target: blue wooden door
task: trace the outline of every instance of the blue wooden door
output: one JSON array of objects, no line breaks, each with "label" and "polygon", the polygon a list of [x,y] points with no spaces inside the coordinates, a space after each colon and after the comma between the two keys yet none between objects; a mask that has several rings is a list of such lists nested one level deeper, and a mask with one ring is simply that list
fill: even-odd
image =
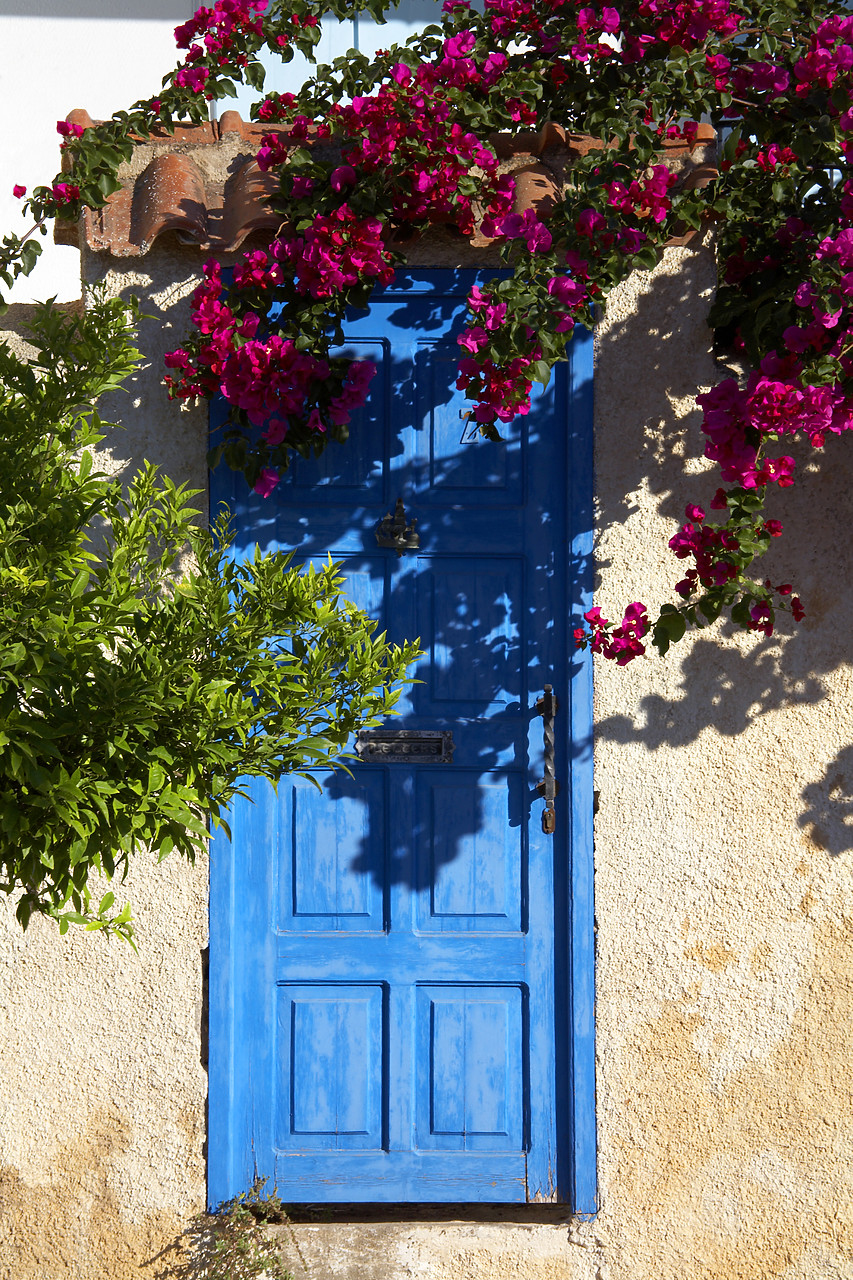
[{"label": "blue wooden door", "polygon": [[[588,341],[573,343],[573,363],[495,445],[470,430],[455,379],[464,300],[476,274],[435,272],[402,275],[348,325],[349,350],[379,366],[368,402],[344,447],[331,446],[317,462],[296,464],[270,500],[260,500],[221,468],[214,478],[214,502],[226,501],[237,519],[239,556],[255,548],[295,548],[300,561],[340,560],[350,597],[395,638],[420,636],[425,653],[390,728],[452,735],[452,759],[371,759],[321,779],[322,792],[303,779],[283,778],[277,794],[264,782],[232,810],[233,844],[220,835],[213,841],[211,894],[210,1197],[213,1204],[267,1176],[285,1201],[469,1201],[592,1200],[590,809],[588,670],[569,654],[570,611],[588,564],[572,563],[586,533],[575,528],[588,477]],[[557,828],[552,836],[542,830],[543,721],[535,705],[546,683],[557,692]],[[400,498],[420,544],[402,555],[377,545],[376,527]]]}]

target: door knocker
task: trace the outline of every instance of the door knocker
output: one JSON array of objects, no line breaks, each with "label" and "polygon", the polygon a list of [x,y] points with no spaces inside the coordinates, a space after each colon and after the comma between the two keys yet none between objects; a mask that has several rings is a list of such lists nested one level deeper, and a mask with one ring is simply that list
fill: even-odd
[{"label": "door knocker", "polygon": [[415,531],[415,526],[417,519],[413,517],[410,523],[406,524],[406,514],[402,498],[398,498],[395,507],[393,517],[389,511],[376,528],[376,541],[379,546],[397,549],[398,556],[402,556],[404,550],[416,550],[419,546],[419,536]]}]

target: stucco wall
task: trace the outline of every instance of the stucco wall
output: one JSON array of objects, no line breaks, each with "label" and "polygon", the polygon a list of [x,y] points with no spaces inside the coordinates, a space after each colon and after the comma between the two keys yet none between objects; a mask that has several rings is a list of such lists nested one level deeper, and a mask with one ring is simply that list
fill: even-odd
[{"label": "stucco wall", "polygon": [[[426,1212],[408,1221],[304,1222],[282,1232],[296,1277],[457,1280],[836,1280],[853,1276],[853,877],[850,674],[853,597],[848,516],[852,475],[847,441],[829,441],[822,466],[784,496],[787,532],[767,573],[798,582],[808,614],[805,624],[766,640],[708,631],[669,655],[597,671],[596,901],[600,1214],[594,1222],[574,1224],[552,1209],[484,1214],[461,1221]],[[206,868],[141,863],[127,885],[139,919],[140,955],[87,934],[60,937],[39,921],[22,937],[5,907],[1,909],[4,1010],[0,1016],[0,1276],[18,1280],[203,1274],[168,1251],[204,1204],[204,1078],[200,1021]],[[703,317],[714,278],[709,253],[675,249],[656,272],[619,291],[599,332],[596,401],[599,593],[606,614],[639,597],[658,604],[681,574],[665,545],[688,500],[708,497],[693,390],[716,379]],[[131,287],[147,295],[141,346],[151,361],[121,405],[129,430],[113,440],[116,462],[146,454],[194,483],[204,476],[203,414],[175,413],[159,385],[162,351],[183,328],[197,255],[176,246],[149,254],[129,272],[109,272],[110,288]],[[441,263],[455,249],[422,245],[417,257]],[[114,265],[102,257],[86,264],[92,278]]]}]

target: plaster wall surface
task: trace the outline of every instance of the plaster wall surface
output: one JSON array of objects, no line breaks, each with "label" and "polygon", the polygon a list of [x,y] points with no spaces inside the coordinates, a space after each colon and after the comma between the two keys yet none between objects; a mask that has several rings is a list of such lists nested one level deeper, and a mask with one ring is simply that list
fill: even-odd
[{"label": "plaster wall surface", "polygon": [[[853,1280],[853,826],[853,752],[850,709],[853,561],[847,534],[852,468],[844,441],[830,441],[819,471],[804,454],[800,485],[784,494],[786,533],[766,570],[774,581],[796,581],[808,612],[806,622],[765,640],[710,628],[670,654],[596,672],[596,768],[601,800],[596,826],[598,1093],[600,1213],[592,1223],[573,1222],[555,1209],[443,1215],[429,1212],[304,1222],[277,1229],[295,1276],[332,1280]],[[21,936],[7,907],[0,908],[3,1008],[0,1018],[0,1277],[46,1280],[204,1275],[204,1239],[191,1224],[204,1205],[204,1080],[201,1027],[201,951],[205,942],[205,868],[140,860],[126,888],[139,917],[140,955],[87,934],[60,937],[42,922]],[[615,295],[598,333],[596,404],[599,602],[610,617],[639,597],[655,608],[683,574],[666,547],[688,500],[707,500],[717,484],[704,462],[694,390],[717,379],[704,320],[714,276],[710,252],[673,248],[654,274],[639,276]],[[127,428],[110,437],[112,465],[120,470],[146,455],[195,485],[204,483],[204,413],[170,407],[160,384],[162,352],[183,332],[199,260],[192,250],[166,244],[122,271],[103,256],[86,259],[85,278],[143,293],[147,314],[139,342],[150,363],[105,413],[121,415]],[[447,266],[459,245],[441,241],[416,247],[419,260]]]}]

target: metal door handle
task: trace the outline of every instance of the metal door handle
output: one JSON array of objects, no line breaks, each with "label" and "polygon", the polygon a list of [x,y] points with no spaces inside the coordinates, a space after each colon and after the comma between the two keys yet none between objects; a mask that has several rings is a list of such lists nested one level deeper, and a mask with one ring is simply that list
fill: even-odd
[{"label": "metal door handle", "polygon": [[554,800],[559,788],[555,778],[554,763],[554,720],[558,707],[557,699],[550,684],[545,684],[542,697],[537,700],[536,708],[543,718],[544,758],[544,776],[537,788],[544,797],[545,803],[542,815],[542,829],[545,834],[554,834],[556,819]]}]

